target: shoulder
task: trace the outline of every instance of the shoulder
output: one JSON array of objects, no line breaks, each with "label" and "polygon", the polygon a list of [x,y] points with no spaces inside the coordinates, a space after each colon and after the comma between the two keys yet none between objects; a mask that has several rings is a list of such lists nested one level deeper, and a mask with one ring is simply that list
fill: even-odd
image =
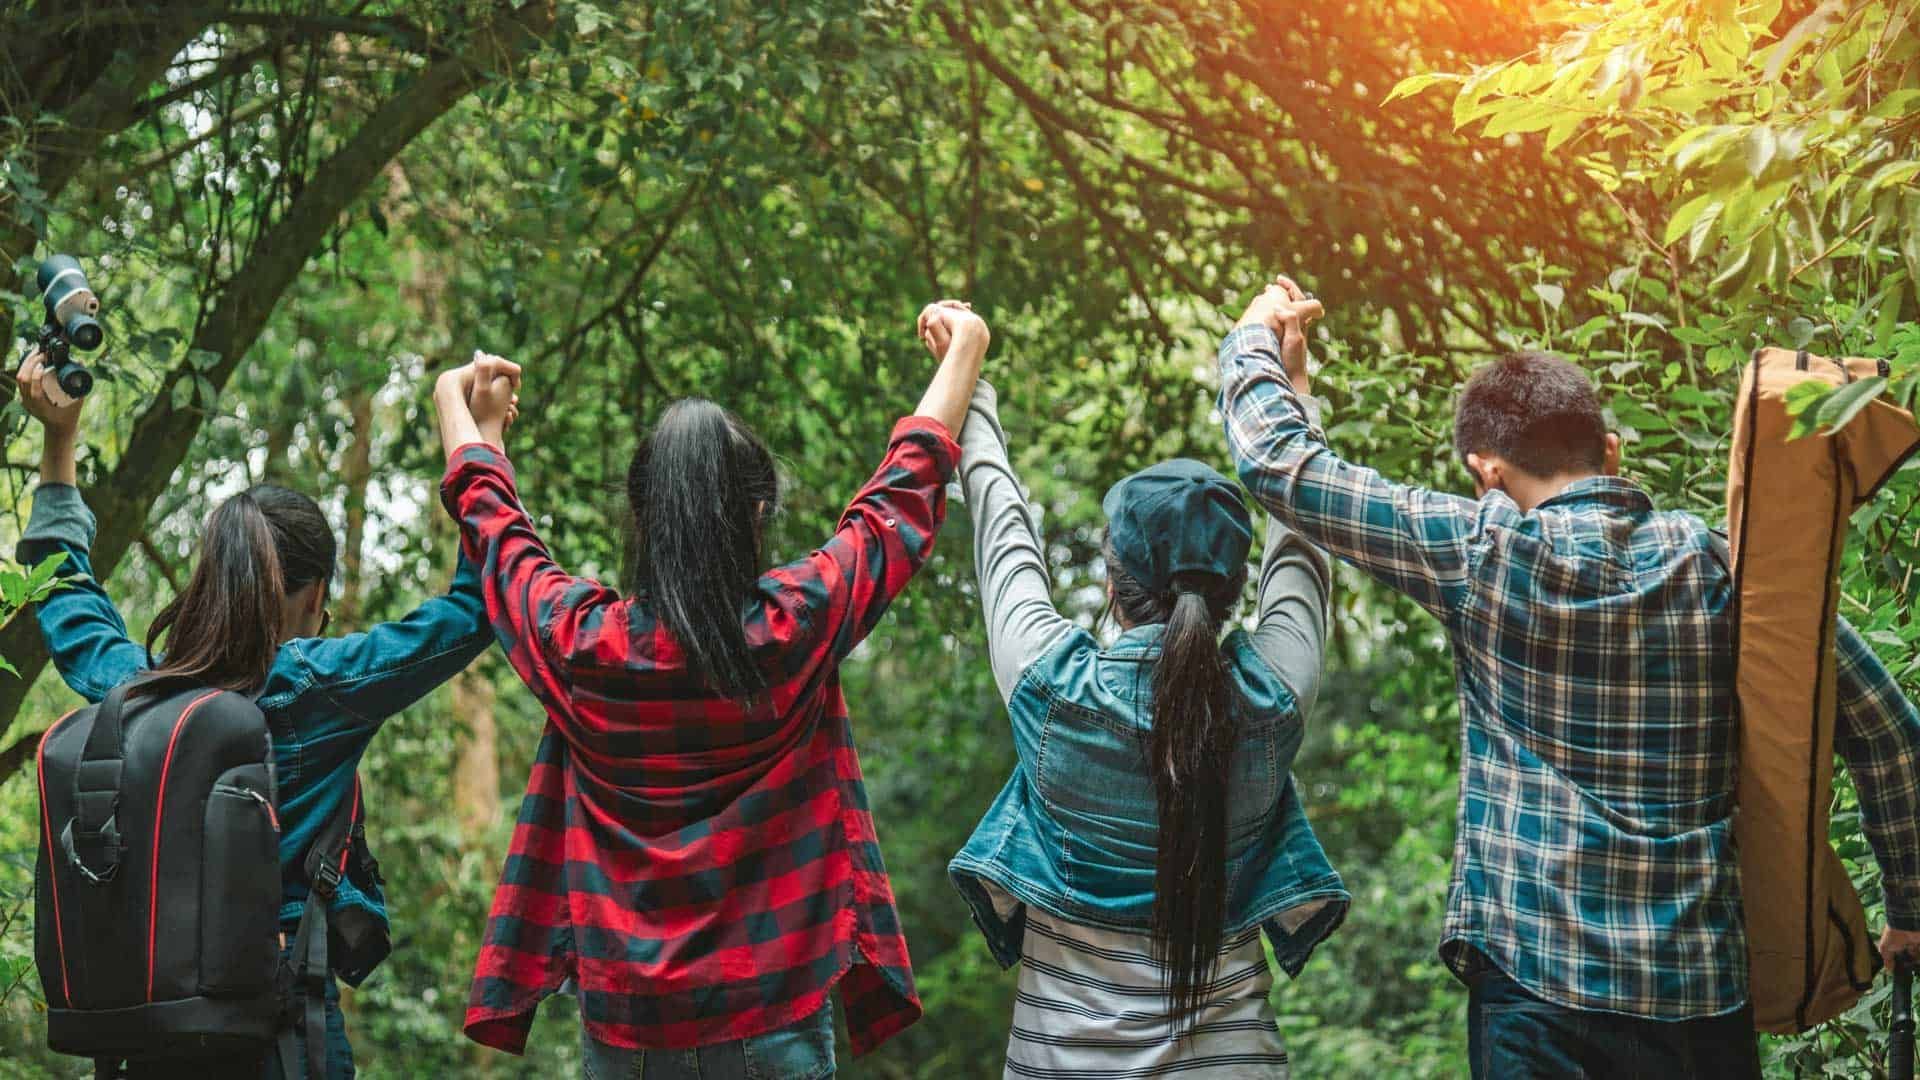
[{"label": "shoulder", "polygon": [[1278,673],[1261,655],[1248,631],[1236,627],[1222,642],[1222,652],[1229,670],[1244,703],[1254,718],[1265,718],[1287,715],[1297,711],[1298,703],[1292,691]]},{"label": "shoulder", "polygon": [[1071,623],[1054,644],[1032,662],[1021,674],[1019,686],[1043,691],[1051,695],[1071,700],[1084,695],[1086,688],[1104,659],[1100,643],[1090,631],[1076,623]]}]

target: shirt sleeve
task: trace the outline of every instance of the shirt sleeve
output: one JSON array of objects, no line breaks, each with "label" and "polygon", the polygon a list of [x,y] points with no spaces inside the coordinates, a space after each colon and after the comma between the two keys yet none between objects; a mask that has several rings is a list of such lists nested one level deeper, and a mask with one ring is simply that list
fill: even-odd
[{"label": "shirt sleeve", "polygon": [[565,658],[581,648],[590,648],[609,622],[592,616],[621,600],[616,592],[595,581],[570,575],[554,562],[517,495],[515,474],[505,454],[487,444],[475,443],[457,448],[441,485],[444,504],[461,529],[463,555],[476,566],[488,619],[513,668],[556,719],[572,716]]},{"label": "shirt sleeve", "polygon": [[1468,593],[1469,545],[1478,528],[1479,503],[1461,497],[1389,481],[1373,470],[1349,464],[1335,455],[1292,387],[1280,361],[1278,338],[1264,325],[1235,328],[1222,342],[1220,407],[1230,448],[1241,478],[1256,498],[1287,527],[1445,618]]},{"label": "shirt sleeve", "polygon": [[[462,670],[493,642],[478,567],[462,551],[448,593],[425,602],[400,620],[379,624],[366,631],[337,637],[296,640],[282,650],[282,655],[295,657],[295,678],[287,688],[296,693],[321,693],[346,715],[364,724],[376,725],[413,704]],[[261,698],[274,694],[280,670],[278,664]]]},{"label": "shirt sleeve", "polygon": [[775,587],[775,603],[784,607],[810,641],[824,646],[823,659],[844,659],[874,628],[890,603],[931,555],[946,512],[946,487],[957,465],[959,448],[943,425],[929,417],[909,416],[896,423],[884,461],[846,508],[831,539],[804,558],[773,570],[764,580]]},{"label": "shirt sleeve", "polygon": [[1331,576],[1327,557],[1275,518],[1269,520],[1259,580],[1257,618],[1251,639],[1257,653],[1292,692],[1301,719],[1310,718],[1322,676]]},{"label": "shirt sleeve", "polygon": [[29,523],[17,548],[18,559],[27,566],[59,553],[66,556],[56,575],[64,585],[37,604],[35,617],[54,666],[68,686],[91,703],[103,700],[115,687],[148,667],[146,649],[132,641],[122,617],[94,575],[89,552],[98,523],[76,487],[63,484],[41,484],[36,490]]},{"label": "shirt sleeve", "polygon": [[1843,618],[1839,620],[1837,641],[1838,667],[1838,721],[1835,744],[1857,789],[1867,836],[1881,870],[1889,924],[1897,929],[1920,930],[1920,715],[1868,644]]},{"label": "shirt sleeve", "polygon": [[997,400],[993,388],[983,379],[976,388],[961,435],[963,496],[972,522],[975,570],[985,619],[992,671],[1003,700],[1010,698],[1024,671],[1066,637],[1075,625],[1058,613],[1050,597],[1050,580],[1039,530],[1009,460],[1005,436],[997,415]]}]

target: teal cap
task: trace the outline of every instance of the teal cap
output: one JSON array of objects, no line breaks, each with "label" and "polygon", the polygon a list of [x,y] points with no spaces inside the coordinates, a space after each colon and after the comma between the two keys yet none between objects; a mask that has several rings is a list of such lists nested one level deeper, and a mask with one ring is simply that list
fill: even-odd
[{"label": "teal cap", "polygon": [[1215,469],[1192,459],[1172,459],[1132,474],[1111,487],[1101,503],[1108,520],[1108,539],[1113,555],[1127,575],[1155,593],[1170,590],[1175,575],[1195,571],[1229,578],[1245,566],[1252,540],[1251,517],[1238,487]]}]

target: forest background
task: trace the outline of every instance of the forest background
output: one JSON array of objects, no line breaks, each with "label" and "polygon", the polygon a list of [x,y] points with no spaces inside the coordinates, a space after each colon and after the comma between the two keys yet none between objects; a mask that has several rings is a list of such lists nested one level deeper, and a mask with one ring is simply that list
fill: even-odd
[{"label": "forest background", "polygon": [[[438,504],[426,376],[482,346],[522,361],[529,372],[511,448],[528,501],[565,564],[612,579],[623,571],[621,478],[636,435],[676,395],[708,394],[738,410],[781,451],[790,500],[773,548],[790,557],[822,538],[928,373],[910,321],[928,298],[966,296],[995,327],[990,364],[1018,464],[1040,509],[1059,601],[1090,625],[1102,606],[1098,495],[1127,470],[1179,453],[1223,464],[1212,345],[1272,273],[1293,273],[1329,305],[1316,345],[1335,446],[1400,478],[1465,490],[1447,447],[1454,387],[1489,354],[1519,345],[1563,349],[1601,383],[1632,474],[1664,505],[1721,520],[1731,392],[1749,350],[1766,343],[1890,359],[1894,377],[1803,404],[1806,427],[1841,423],[1873,394],[1914,400],[1920,344],[1920,3],[1646,0],[1537,5],[1516,0],[1031,0],[336,1],[20,2],[0,16],[0,259],[23,285],[40,256],[79,254],[103,298],[109,335],[83,429],[82,482],[103,523],[95,561],[138,635],[190,568],[196,531],[214,502],[254,480],[286,482],[322,500],[344,541],[334,626],[392,618],[446,584],[454,540]],[[1274,999],[1300,1077],[1464,1075],[1464,994],[1436,958],[1457,793],[1458,717],[1440,627],[1407,603],[1342,571],[1325,689],[1296,769],[1319,834],[1356,898],[1348,923]],[[979,941],[943,869],[1010,770],[1013,750],[986,663],[963,517],[957,505],[936,557],[845,669],[857,736],[928,1014],[849,1077],[997,1076],[1014,986]],[[471,963],[543,714],[492,654],[381,732],[363,768],[395,916],[397,952],[347,1007],[364,1077],[553,1075],[574,1069],[576,1028],[565,1000],[549,1003],[524,1061],[475,1048],[458,1034]],[[30,617],[0,628],[0,878],[0,1076],[78,1076],[76,1063],[45,1052],[40,985],[31,963],[35,739],[76,700],[48,668]],[[1920,691],[1915,467],[1856,515],[1842,605],[1913,694]],[[1770,1076],[1874,1075],[1884,1041],[1885,982],[1848,1016],[1806,1036],[1765,1040]],[[0,551],[10,552],[31,501],[39,432],[9,400],[0,411]],[[1878,883],[1843,776],[1832,828],[1878,922]],[[40,587],[30,569],[0,562],[0,621]],[[31,332],[39,310],[7,284],[0,340]]]}]

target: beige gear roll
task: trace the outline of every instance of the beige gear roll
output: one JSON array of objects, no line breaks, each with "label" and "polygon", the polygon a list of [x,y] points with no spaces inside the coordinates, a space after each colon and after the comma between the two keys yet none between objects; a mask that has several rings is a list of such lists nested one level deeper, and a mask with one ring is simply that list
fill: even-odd
[{"label": "beige gear roll", "polygon": [[1757,1028],[1774,1033],[1802,1032],[1849,1009],[1870,985],[1880,963],[1857,893],[1828,841],[1837,707],[1835,625],[1839,595],[1837,573],[1852,510],[1863,504],[1920,444],[1912,414],[1876,399],[1841,430],[1791,440],[1786,398],[1790,388],[1812,379],[1834,386],[1889,373],[1884,361],[1853,358],[1842,361],[1772,347],[1758,351],[1744,376],[1736,406],[1728,490],[1730,542],[1736,588],[1740,769],[1736,823],[1750,965],[1750,989]]}]

